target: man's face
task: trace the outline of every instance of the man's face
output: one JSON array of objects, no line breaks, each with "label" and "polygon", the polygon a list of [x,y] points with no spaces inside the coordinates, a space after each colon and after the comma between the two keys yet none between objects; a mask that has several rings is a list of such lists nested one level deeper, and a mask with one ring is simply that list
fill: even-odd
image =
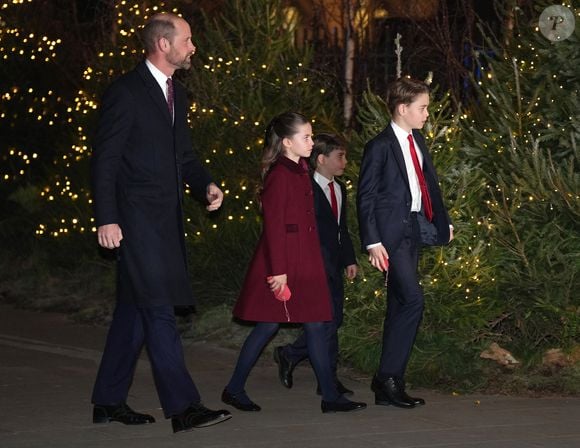
[{"label": "man's face", "polygon": [[399,114],[404,124],[410,129],[421,129],[425,123],[428,117],[429,93],[423,93],[418,95],[412,103],[398,106]]},{"label": "man's face", "polygon": [[327,155],[319,154],[317,160],[317,170],[324,176],[330,179],[336,176],[341,176],[344,172],[347,163],[346,150],[341,148],[332,151]]},{"label": "man's face", "polygon": [[169,42],[170,44],[170,49],[166,56],[167,62],[176,69],[189,69],[191,66],[191,57],[195,52],[196,48],[192,42],[191,37],[191,32],[189,24],[184,20],[180,19],[175,21],[174,25],[176,30],[175,34]]}]

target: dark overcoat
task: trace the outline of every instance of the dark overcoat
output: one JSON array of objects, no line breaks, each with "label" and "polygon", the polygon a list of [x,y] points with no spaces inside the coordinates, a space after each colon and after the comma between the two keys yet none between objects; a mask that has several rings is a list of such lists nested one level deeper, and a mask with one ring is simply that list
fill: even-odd
[{"label": "dark overcoat", "polygon": [[[381,242],[389,254],[395,253],[405,234],[410,218],[412,198],[403,153],[392,127],[388,125],[383,131],[366,144],[361,163],[357,196],[357,204],[361,242],[364,251],[369,244]],[[413,136],[423,154],[423,170],[433,207],[433,223],[437,229],[438,237],[437,244],[442,245],[448,244],[450,235],[450,220],[443,201],[436,172],[424,138],[418,130],[413,130]]]},{"label": "dark overcoat", "polygon": [[357,264],[351,237],[347,225],[347,191],[345,185],[334,177],[334,182],[338,185],[341,190],[342,196],[342,206],[340,212],[340,219],[338,223],[332,211],[331,205],[321,187],[314,179],[312,180],[314,195],[314,201],[322,253],[326,271],[330,281],[343,282],[343,271],[347,266]]},{"label": "dark overcoat", "polygon": [[143,61],[133,70],[117,79],[107,90],[102,98],[101,113],[94,144],[91,168],[92,188],[97,226],[118,223],[124,236],[118,253],[118,300],[133,302],[139,306],[180,305],[193,305],[194,301],[188,276],[181,205],[185,181],[197,196],[204,197],[207,186],[212,180],[193,152],[187,118],[187,99],[185,89],[178,82],[174,82],[175,101],[174,108],[175,117],[173,124],[163,91]]},{"label": "dark overcoat", "polygon": [[[329,289],[322,258],[314,208],[312,183],[305,163],[296,163],[282,155],[271,169],[265,180],[264,187],[261,198],[263,211],[263,230],[253,257],[250,263],[242,289],[233,312],[236,317],[244,320],[262,322],[309,322],[328,321],[332,319]],[[288,285],[292,293],[291,299],[284,304],[275,298],[266,281],[267,276],[287,274]]]},{"label": "dark overcoat", "polygon": [[334,181],[342,191],[342,204],[340,212],[340,219],[338,223],[332,211],[331,205],[320,185],[313,179],[314,200],[316,216],[323,258],[333,305],[333,318],[337,329],[341,326],[343,319],[344,295],[344,270],[347,266],[357,264],[352,241],[347,224],[347,191],[345,185],[334,177]]}]

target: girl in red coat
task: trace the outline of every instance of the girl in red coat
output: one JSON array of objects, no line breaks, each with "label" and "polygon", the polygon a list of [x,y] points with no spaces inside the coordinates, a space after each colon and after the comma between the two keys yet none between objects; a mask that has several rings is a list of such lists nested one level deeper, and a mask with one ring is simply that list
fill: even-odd
[{"label": "girl in red coat", "polygon": [[[321,408],[323,412],[345,412],[365,408],[365,404],[350,401],[339,394],[333,377],[323,323],[332,319],[330,297],[321,252],[315,217],[312,185],[306,161],[310,154],[313,146],[311,125],[305,117],[297,113],[287,112],[274,118],[267,127],[262,162],[263,189],[261,195],[263,215],[263,231],[247,273],[243,287],[233,312],[235,317],[257,323],[243,345],[233,376],[223,392],[222,401],[244,411],[260,411],[260,407],[249,398],[244,389],[247,378],[262,350],[278,329],[281,322],[303,323],[311,361],[321,386],[322,396]],[[288,289],[292,295],[288,300]]]}]

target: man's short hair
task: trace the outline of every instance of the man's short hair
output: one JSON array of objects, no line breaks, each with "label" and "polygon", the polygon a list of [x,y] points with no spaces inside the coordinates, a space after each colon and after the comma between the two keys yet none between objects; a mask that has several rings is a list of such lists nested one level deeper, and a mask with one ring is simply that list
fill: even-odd
[{"label": "man's short hair", "polygon": [[173,20],[173,15],[162,13],[153,16],[145,25],[141,32],[141,38],[144,46],[145,54],[150,54],[155,52],[157,43],[160,38],[165,38],[171,41],[175,35],[176,29]]}]

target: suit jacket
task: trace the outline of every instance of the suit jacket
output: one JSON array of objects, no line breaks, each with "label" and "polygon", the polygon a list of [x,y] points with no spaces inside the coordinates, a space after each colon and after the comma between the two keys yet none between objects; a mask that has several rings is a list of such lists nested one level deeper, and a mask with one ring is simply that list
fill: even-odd
[{"label": "suit jacket", "polygon": [[345,185],[335,178],[334,181],[340,187],[343,199],[340,214],[340,225],[335,218],[331,206],[322,188],[314,179],[312,180],[314,195],[314,206],[319,234],[323,259],[327,275],[331,281],[343,282],[343,270],[348,266],[356,263],[356,259],[352,242],[347,225],[347,194]]},{"label": "suit jacket", "polygon": [[[233,312],[236,317],[249,321],[270,322],[313,322],[328,321],[332,318],[329,290],[321,252],[313,200],[313,186],[305,163],[298,164],[281,155],[266,177],[261,198],[263,213],[263,230],[246,275],[244,283]],[[285,304],[275,298],[266,281],[267,276],[287,274],[287,282],[293,296]]]},{"label": "suit jacket", "polygon": [[171,118],[163,92],[143,61],[136,68],[117,79],[105,92],[102,100],[101,113],[94,144],[91,168],[92,186],[97,226],[118,223],[124,236],[119,251],[118,299],[136,303],[140,306],[165,305],[192,305],[194,301],[187,272],[182,213],[183,182],[187,182],[195,194],[203,196],[207,186],[212,180],[193,152],[187,118],[187,99],[185,89],[174,81],[174,124]]},{"label": "suit jacket", "polygon": [[[402,150],[390,124],[384,130],[365,145],[360,171],[357,198],[359,227],[363,251],[370,244],[381,242],[389,253],[394,253],[402,240],[410,218],[412,198]],[[450,220],[443,201],[436,172],[424,138],[418,130],[413,130],[413,135],[423,155],[423,171],[431,199],[434,214],[433,223],[437,229],[438,237],[437,244],[442,245],[449,243],[450,232],[449,228]]]}]

